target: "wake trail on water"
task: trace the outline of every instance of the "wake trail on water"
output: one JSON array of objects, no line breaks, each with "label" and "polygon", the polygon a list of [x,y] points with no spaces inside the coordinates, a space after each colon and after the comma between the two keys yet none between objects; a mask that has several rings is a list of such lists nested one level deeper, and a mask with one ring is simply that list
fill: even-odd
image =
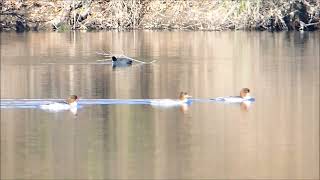
[{"label": "wake trail on water", "polygon": [[[215,98],[213,99],[190,99],[189,98],[187,102],[182,102],[176,99],[81,99],[77,101],[78,105],[82,106],[85,105],[119,105],[123,104],[132,105],[143,105],[166,106],[171,106],[185,104],[190,104],[194,102],[205,103],[215,102],[222,103],[240,103],[246,101],[254,102],[254,98],[248,99],[250,100],[244,99],[239,99],[241,98],[236,99],[234,98],[230,99],[225,97],[222,101],[221,98]],[[1,99],[1,103],[0,104],[1,108],[38,108],[43,105],[46,105],[56,103],[63,103],[65,99]]]}]

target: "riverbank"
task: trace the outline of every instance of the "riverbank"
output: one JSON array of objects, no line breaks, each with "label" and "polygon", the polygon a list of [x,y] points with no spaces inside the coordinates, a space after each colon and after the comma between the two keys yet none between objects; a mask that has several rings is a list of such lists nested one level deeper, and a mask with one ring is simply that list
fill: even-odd
[{"label": "riverbank", "polygon": [[26,0],[22,1],[10,0],[0,2],[1,7],[0,31],[15,31],[19,32],[28,31],[57,31],[80,30],[106,30],[115,29],[119,30],[134,29],[173,29],[196,30],[223,30],[234,29],[279,31],[288,30],[298,30],[311,31],[320,29],[320,2],[316,0],[293,0],[265,1],[259,0],[254,2],[243,0],[228,1],[224,0],[210,1],[206,1],[147,0],[76,0],[64,1]]}]

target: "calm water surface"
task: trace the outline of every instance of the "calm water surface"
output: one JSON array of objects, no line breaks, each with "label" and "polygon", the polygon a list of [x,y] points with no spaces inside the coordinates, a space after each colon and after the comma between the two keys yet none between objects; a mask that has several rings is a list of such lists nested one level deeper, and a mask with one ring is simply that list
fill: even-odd
[{"label": "calm water surface", "polygon": [[[156,108],[146,105],[94,105],[81,108],[75,116],[69,111],[55,113],[34,109],[1,109],[1,178],[6,179],[191,179],[205,178],[210,179],[319,179],[319,32],[308,33],[228,32],[204,32],[136,31],[134,32],[121,32],[59,33],[51,32],[29,33],[1,33],[1,98],[64,98],[71,94],[76,94],[83,98],[176,98],[180,91],[185,91],[197,98],[211,98],[219,96],[237,95],[242,87],[249,87],[257,101],[246,110],[243,106],[212,103],[194,103],[186,109],[178,108]],[[107,64],[97,64],[95,60],[102,59],[94,53],[100,50],[107,50],[117,53],[122,53],[144,61],[158,60],[155,64],[139,65],[126,68],[113,68]]]}]

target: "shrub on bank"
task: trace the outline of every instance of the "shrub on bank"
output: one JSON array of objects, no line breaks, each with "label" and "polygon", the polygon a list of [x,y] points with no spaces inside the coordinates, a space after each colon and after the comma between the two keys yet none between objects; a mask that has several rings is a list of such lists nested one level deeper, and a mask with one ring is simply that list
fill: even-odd
[{"label": "shrub on bank", "polygon": [[317,0],[259,0],[252,1],[246,0],[201,0],[197,1],[191,0],[97,0],[57,0],[49,2],[44,0],[28,0],[22,1],[9,0],[0,2],[2,7],[1,11],[0,28],[1,31],[10,30],[22,31],[29,30],[76,30],[80,29],[85,30],[118,29],[118,30],[133,29],[177,29],[200,30],[216,30],[239,29],[280,31],[283,30],[315,30],[320,29],[320,2]]}]

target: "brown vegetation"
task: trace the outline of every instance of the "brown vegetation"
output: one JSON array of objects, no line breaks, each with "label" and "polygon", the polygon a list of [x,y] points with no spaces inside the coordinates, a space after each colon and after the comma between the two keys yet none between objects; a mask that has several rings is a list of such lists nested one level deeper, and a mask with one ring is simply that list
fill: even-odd
[{"label": "brown vegetation", "polygon": [[315,30],[320,28],[320,2],[316,0],[268,0],[264,1],[260,0],[253,1],[245,0],[201,0],[197,1],[191,0],[57,0],[53,1],[37,0],[7,0],[1,2],[1,7],[0,31],[7,31],[14,30],[18,31],[39,30],[91,30],[114,29],[122,30],[127,29],[177,29],[200,30],[252,29],[277,31],[284,30]]}]

